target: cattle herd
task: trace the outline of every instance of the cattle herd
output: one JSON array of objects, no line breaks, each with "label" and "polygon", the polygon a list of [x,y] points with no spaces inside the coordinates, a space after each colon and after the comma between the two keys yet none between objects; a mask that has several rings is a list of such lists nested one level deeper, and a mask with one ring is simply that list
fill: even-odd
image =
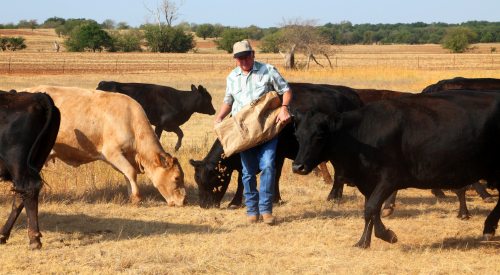
[{"label": "cattle herd", "polygon": [[[416,94],[385,90],[357,89],[336,85],[301,83],[289,83],[294,95],[289,107],[294,120],[278,136],[275,202],[280,201],[279,180],[285,158],[293,160],[292,171],[298,174],[307,174],[317,166],[329,162],[334,166],[335,172],[329,200],[341,200],[344,183],[356,186],[365,197],[364,216],[365,224],[361,237],[356,246],[366,248],[370,246],[373,229],[376,237],[391,243],[397,242],[396,234],[384,226],[381,217],[392,213],[397,190],[407,188],[433,189],[434,194],[440,194],[440,189],[454,189],[459,199],[459,218],[469,217],[465,201],[465,189],[472,184],[484,199],[492,198],[482,184],[498,189],[500,176],[500,78],[456,78],[440,81],[423,89],[422,93]],[[39,173],[46,161],[56,158],[71,166],[102,160],[124,175],[128,184],[131,203],[137,203],[142,199],[137,184],[137,175],[145,173],[170,206],[183,206],[185,201],[184,173],[177,159],[163,149],[158,139],[163,131],[175,132],[178,136],[175,151],[180,148],[184,134],[180,128],[195,112],[211,115],[215,114],[211,94],[202,86],[191,86],[191,91],[180,91],[170,87],[141,83],[120,83],[112,81],[101,81],[95,90],[70,87],[38,86],[20,91],[0,91],[0,180],[12,182],[14,194],[11,213],[0,231],[0,244],[5,244],[22,209],[26,208],[29,242],[32,249],[41,249],[41,235],[38,224],[38,197],[44,182]],[[241,164],[238,153],[225,159],[220,141],[216,140],[203,160],[191,160],[199,192],[199,204],[202,208],[219,207],[230,182],[233,171],[239,172],[237,191],[228,206],[232,208],[242,206]],[[494,236],[500,217],[499,201],[484,221],[483,239],[489,240]]]}]

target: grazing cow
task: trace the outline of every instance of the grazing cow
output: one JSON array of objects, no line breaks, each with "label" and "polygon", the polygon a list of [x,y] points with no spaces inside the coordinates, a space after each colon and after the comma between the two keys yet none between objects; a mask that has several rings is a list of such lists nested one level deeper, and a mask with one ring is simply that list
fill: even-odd
[{"label": "grazing cow", "polygon": [[[437,188],[458,189],[482,178],[496,184],[500,178],[500,168],[498,158],[500,151],[500,93],[454,91],[429,94],[418,94],[372,103],[353,111],[332,115],[319,113],[302,115],[298,113],[296,123],[296,134],[299,145],[299,151],[292,166],[293,172],[306,175],[320,162],[330,160],[348,181],[354,184],[366,198],[364,215],[365,223],[363,234],[355,246],[366,248],[370,246],[373,227],[375,227],[375,236],[392,244],[397,241],[396,234],[384,226],[380,217],[380,209],[384,200],[396,190],[410,187],[424,189]],[[485,240],[490,240],[494,234],[500,217],[500,200],[486,219],[483,234]]]},{"label": "grazing cow", "polygon": [[30,92],[39,91],[46,92],[51,96],[62,115],[60,130],[50,158],[58,158],[67,164],[75,167],[98,160],[103,160],[124,175],[128,183],[132,202],[139,202],[141,198],[137,184],[137,174],[145,172],[170,206],[183,206],[185,197],[184,176],[178,160],[167,153],[163,150],[141,106],[133,99],[125,95],[71,87],[39,86],[26,90]]},{"label": "grazing cow", "polygon": [[442,80],[434,84],[428,86],[422,90],[422,93],[432,93],[447,90],[455,90],[459,89],[474,90],[498,90],[500,87],[500,79],[492,78],[472,78],[454,77],[456,78]]},{"label": "grazing cow", "polygon": [[40,240],[41,236],[38,223],[38,196],[44,182],[39,174],[55,142],[60,123],[60,114],[49,95],[41,93],[17,93],[12,90],[8,92],[0,92],[0,181],[12,181],[14,194],[11,212],[5,224],[0,231],[0,244],[5,244],[9,237],[14,223],[24,207],[26,208],[28,232],[31,249],[39,249],[42,245]]},{"label": "grazing cow", "polygon": [[216,113],[211,101],[211,96],[203,86],[199,85],[197,89],[194,85],[191,85],[191,91],[180,91],[170,87],[143,83],[122,83],[111,81],[101,81],[96,89],[105,91],[116,92],[128,95],[137,101],[144,109],[151,124],[155,126],[156,135],[160,138],[163,130],[176,133],[178,138],[175,148],[175,152],[180,148],[184,134],[179,126],[187,122],[194,112],[211,115]]},{"label": "grazing cow", "polygon": [[[226,159],[222,157],[223,149],[219,141],[216,140],[207,155],[203,160],[199,161],[190,160],[191,165],[195,166],[195,180],[199,188],[200,206],[204,208],[213,207],[219,207],[220,202],[226,191],[230,182],[232,171],[239,171],[238,180],[238,187],[235,195],[229,205],[231,207],[241,205],[243,188],[241,177],[241,163],[239,154],[235,154]],[[298,83],[289,83],[290,87],[294,95],[289,107],[292,114],[299,111],[304,112],[304,111],[313,109],[328,113],[333,112],[342,112],[360,107],[362,103],[356,93],[348,87],[322,84]],[[294,135],[294,128],[291,123],[279,134],[276,159],[276,178],[274,201],[276,202],[280,200],[279,186],[279,180],[283,163],[285,158],[293,159],[297,153],[298,145]],[[340,182],[340,174],[336,173],[335,175],[334,186]]]}]

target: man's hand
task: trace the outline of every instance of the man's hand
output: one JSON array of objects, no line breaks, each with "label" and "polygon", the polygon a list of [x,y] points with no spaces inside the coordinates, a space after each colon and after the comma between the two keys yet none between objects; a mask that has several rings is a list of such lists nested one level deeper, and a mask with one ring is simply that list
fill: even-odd
[{"label": "man's hand", "polygon": [[285,124],[289,122],[291,119],[291,117],[289,113],[288,108],[286,105],[282,105],[284,106],[281,106],[280,111],[276,120],[276,123],[281,122]]}]

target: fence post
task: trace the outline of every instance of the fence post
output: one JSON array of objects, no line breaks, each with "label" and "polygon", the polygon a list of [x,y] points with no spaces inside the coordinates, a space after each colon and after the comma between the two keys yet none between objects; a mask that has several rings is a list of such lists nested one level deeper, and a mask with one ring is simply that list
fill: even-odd
[{"label": "fence post", "polygon": [[9,57],[8,70],[9,75],[11,71],[11,57]]},{"label": "fence post", "polygon": [[419,63],[419,56],[417,56],[417,69],[419,69],[420,68]]},{"label": "fence post", "polygon": [[117,71],[117,65],[118,61],[116,58],[115,63],[115,74]]},{"label": "fence post", "polygon": [[338,57],[335,57],[335,67],[338,67],[338,61],[337,63]]},{"label": "fence post", "polygon": [[65,74],[65,59],[63,59],[62,69],[62,73]]}]

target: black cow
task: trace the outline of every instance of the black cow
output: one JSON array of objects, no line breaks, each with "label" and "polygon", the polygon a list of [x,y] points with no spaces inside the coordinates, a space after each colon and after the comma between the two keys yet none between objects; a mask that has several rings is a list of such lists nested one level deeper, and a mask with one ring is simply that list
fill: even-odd
[{"label": "black cow", "polygon": [[472,90],[498,90],[500,87],[500,79],[492,78],[472,78],[454,77],[456,78],[442,80],[434,84],[428,86],[422,90],[422,93],[432,93],[447,90],[455,90],[459,89]]},{"label": "black cow", "polygon": [[96,89],[105,91],[116,92],[128,95],[137,101],[144,109],[151,124],[155,126],[155,132],[160,139],[163,130],[176,133],[178,138],[175,148],[176,152],[180,148],[184,134],[179,126],[187,122],[194,112],[211,115],[215,114],[215,110],[211,102],[212,98],[206,89],[199,84],[198,88],[191,84],[191,91],[180,91],[170,87],[152,84],[140,83],[122,83],[111,81],[101,81],[98,85]]},{"label": "black cow", "polygon": [[[396,190],[410,187],[424,189],[437,188],[458,189],[482,178],[492,183],[497,183],[500,178],[500,94],[484,92],[454,91],[429,94],[418,94],[372,103],[353,111],[331,115],[319,113],[314,114],[296,115],[296,134],[299,144],[299,151],[292,166],[293,171],[300,174],[307,174],[320,162],[328,160],[333,163],[336,171],[340,171],[347,180],[355,184],[366,199],[364,216],[365,220],[364,231],[356,246],[366,248],[370,246],[372,231],[375,226],[375,236],[392,244],[397,241],[396,233],[384,227],[380,217],[380,209],[384,200]],[[490,240],[494,235],[500,216],[500,200],[486,219],[483,233],[486,240]]]},{"label": "black cow", "polygon": [[[239,171],[238,180],[238,187],[235,195],[229,205],[230,207],[241,205],[242,199],[243,187],[241,179],[241,163],[239,154],[235,154],[228,158],[222,158],[223,149],[219,141],[216,140],[207,155],[203,160],[199,161],[190,160],[190,162],[195,168],[195,180],[199,187],[200,206],[204,208],[213,207],[218,207],[222,198],[226,191],[230,182],[232,171]],[[326,113],[335,112],[342,112],[359,108],[362,104],[357,94],[351,89],[347,87],[323,84],[297,83],[289,83],[290,87],[293,93],[293,98],[289,107],[292,115],[296,112],[302,112],[313,109]],[[281,199],[279,191],[279,180],[283,163],[285,158],[293,159],[297,153],[298,145],[294,135],[294,129],[293,124],[290,124],[280,133],[277,147],[276,166],[276,179],[274,201],[276,202]],[[341,182],[339,173],[335,173],[334,185],[337,186]]]},{"label": "black cow", "polygon": [[14,197],[11,212],[5,224],[0,231],[0,244],[5,244],[9,237],[13,226],[18,216],[24,207],[26,208],[28,231],[30,242],[30,248],[35,249],[41,248],[41,236],[38,223],[38,198],[43,182],[39,174],[55,142],[60,124],[60,113],[49,96],[43,93],[16,93],[12,92],[0,93],[0,180],[11,181],[13,185]]}]

